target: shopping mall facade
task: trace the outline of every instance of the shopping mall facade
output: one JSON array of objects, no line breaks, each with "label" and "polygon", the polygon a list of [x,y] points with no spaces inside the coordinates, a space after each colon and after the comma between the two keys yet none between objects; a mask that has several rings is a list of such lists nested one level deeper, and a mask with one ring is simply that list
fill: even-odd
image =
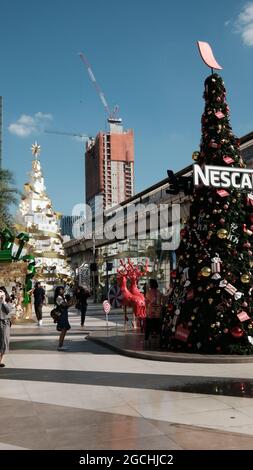
[{"label": "shopping mall facade", "polygon": [[[120,260],[130,258],[133,262],[144,263],[148,257],[149,271],[158,280],[160,289],[165,292],[169,286],[171,269],[175,269],[176,263],[175,247],[169,241],[173,235],[171,231],[171,221],[172,207],[180,204],[180,224],[184,223],[188,216],[191,196],[181,190],[178,194],[169,194],[167,191],[169,187],[169,178],[165,179],[130,198],[112,209],[105,211],[104,218],[105,224],[118,213],[123,214],[122,223],[124,227],[122,239],[109,239],[101,234],[95,238],[84,236],[65,243],[65,249],[70,263],[76,274],[77,281],[84,285],[95,287],[98,300],[106,297],[107,288],[113,281],[120,266]],[[127,234],[126,224],[130,222],[126,216],[131,208],[140,206],[148,208],[156,207],[159,221],[161,208],[167,205],[169,214],[167,233],[165,238],[160,230],[152,231],[150,219],[152,210],[138,215],[138,211],[134,212],[134,236],[130,238]],[[248,168],[253,168],[253,132],[244,136],[240,139],[242,156]],[[191,165],[175,173],[177,177],[182,176],[186,177],[192,175],[192,167]],[[145,227],[144,232],[140,234],[140,226]],[[145,216],[145,224],[141,219]],[[143,283],[147,280],[143,278]]]}]

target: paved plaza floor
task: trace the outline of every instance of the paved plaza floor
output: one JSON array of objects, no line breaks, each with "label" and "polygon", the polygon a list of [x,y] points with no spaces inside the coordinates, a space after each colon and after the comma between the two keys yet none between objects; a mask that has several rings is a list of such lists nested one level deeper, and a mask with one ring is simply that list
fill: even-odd
[{"label": "paved plaza floor", "polygon": [[84,329],[80,325],[80,318],[74,309],[70,314],[71,331],[67,334],[65,345],[69,348],[67,352],[57,351],[58,334],[46,308],[42,328],[32,324],[14,325],[11,330],[11,350],[5,361],[7,367],[0,369],[0,449],[148,449],[253,449],[253,363],[179,363],[123,356],[90,340],[96,336],[118,336],[123,334],[123,315],[119,312],[110,315],[110,321],[107,327],[101,305],[90,304]]}]

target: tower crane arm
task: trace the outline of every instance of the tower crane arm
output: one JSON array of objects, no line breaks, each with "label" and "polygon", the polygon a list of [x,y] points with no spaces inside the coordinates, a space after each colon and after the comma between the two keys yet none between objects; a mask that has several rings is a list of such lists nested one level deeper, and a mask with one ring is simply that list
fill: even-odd
[{"label": "tower crane arm", "polygon": [[50,130],[44,130],[45,133],[61,135],[65,135],[70,136],[79,137],[87,139],[90,139],[93,138],[85,134],[73,133],[69,132],[65,132]]}]

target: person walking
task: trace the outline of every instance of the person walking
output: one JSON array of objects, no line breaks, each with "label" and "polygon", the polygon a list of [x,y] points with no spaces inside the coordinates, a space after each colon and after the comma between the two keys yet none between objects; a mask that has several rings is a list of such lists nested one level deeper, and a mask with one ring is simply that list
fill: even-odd
[{"label": "person walking", "polygon": [[36,316],[38,321],[37,325],[40,326],[42,325],[42,311],[43,305],[45,301],[45,291],[42,287],[40,282],[36,282],[35,287],[33,292],[34,298],[34,307]]},{"label": "person walking", "polygon": [[149,288],[146,294],[145,300],[146,304],[146,311],[145,334],[145,342],[147,343],[148,340],[152,331],[155,331],[160,334],[161,328],[161,319],[162,299],[162,295],[158,288],[158,282],[154,279],[150,279],[149,284]]},{"label": "person walking", "polygon": [[11,304],[11,300],[4,286],[0,287],[0,368],[5,367],[5,364],[3,362],[4,355],[8,352],[9,348],[9,342],[11,322],[10,314],[12,309]]},{"label": "person walking", "polygon": [[81,327],[83,327],[85,322],[87,307],[87,300],[90,296],[90,295],[89,291],[80,286],[78,286],[76,290],[75,296],[76,298],[76,307],[81,313]]},{"label": "person walking", "polygon": [[71,327],[68,320],[68,309],[72,304],[72,299],[66,300],[65,296],[64,295],[64,287],[60,286],[58,286],[55,290],[54,298],[54,302],[56,306],[60,311],[61,313],[59,319],[57,323],[57,331],[59,331],[60,332],[58,348],[57,347],[58,351],[67,351],[68,348],[64,347],[63,345],[66,333]]}]

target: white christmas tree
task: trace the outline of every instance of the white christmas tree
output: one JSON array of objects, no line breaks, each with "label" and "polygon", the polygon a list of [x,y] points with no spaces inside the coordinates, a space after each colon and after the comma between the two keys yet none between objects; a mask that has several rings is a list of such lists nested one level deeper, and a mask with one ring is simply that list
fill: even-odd
[{"label": "white christmas tree", "polygon": [[52,290],[55,285],[69,279],[71,275],[71,270],[67,263],[63,245],[63,240],[60,231],[59,225],[60,213],[53,211],[52,203],[46,192],[46,188],[39,158],[41,148],[36,141],[31,148],[33,156],[32,166],[32,170],[30,174],[30,181],[24,185],[24,195],[20,204],[19,209],[18,220],[20,224],[18,227],[29,233],[30,238],[28,244],[28,253],[33,255],[36,260],[36,281],[42,281],[48,291]]}]

